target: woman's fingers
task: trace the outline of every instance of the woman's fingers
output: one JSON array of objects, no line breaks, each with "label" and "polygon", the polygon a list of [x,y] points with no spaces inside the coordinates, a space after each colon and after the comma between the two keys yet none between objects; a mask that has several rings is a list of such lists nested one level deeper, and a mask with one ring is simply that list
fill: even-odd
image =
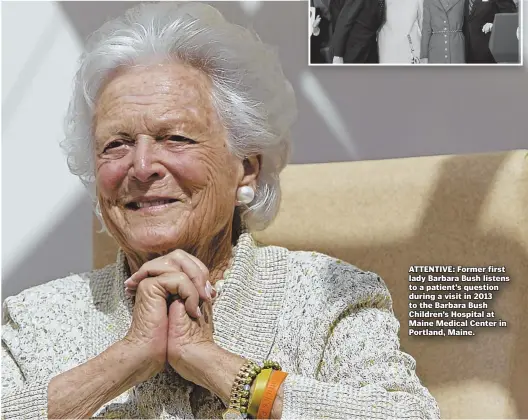
[{"label": "woman's fingers", "polygon": [[153,260],[146,263],[135,273],[131,277],[124,282],[125,286],[129,289],[136,289],[140,283],[142,281],[147,278],[154,277],[164,274],[171,271],[175,271],[174,268],[169,267],[166,262],[162,261],[158,257],[158,259]]},{"label": "woman's fingers", "polygon": [[[187,254],[173,261],[175,264],[179,263],[183,272],[187,275],[196,287],[201,299],[209,301],[212,299],[212,290],[211,285],[209,281],[209,274],[207,268],[205,272],[203,270],[197,263],[198,259],[194,257],[189,254]],[[206,266],[202,264],[204,267]]]},{"label": "woman's fingers", "polygon": [[206,289],[207,289],[211,292],[211,296],[212,298],[216,297],[217,293],[215,289],[212,286],[209,279],[209,271],[205,264],[196,257],[188,253],[188,257],[195,262],[205,276],[206,278]]},{"label": "woman's fingers", "polygon": [[188,257],[196,263],[196,264],[205,276],[209,277],[209,271],[205,264],[196,257],[194,255],[188,254],[187,255]]},{"label": "woman's fingers", "polygon": [[146,263],[124,283],[131,293],[136,289],[139,283],[146,278],[159,276],[166,273],[175,272],[184,272],[191,280],[198,292],[201,299],[210,301],[214,294],[214,292],[209,281],[209,274],[207,269],[204,264],[195,257],[181,250],[176,251]]},{"label": "woman's fingers", "polygon": [[200,297],[195,286],[186,274],[182,272],[179,273],[163,275],[159,277],[160,284],[173,295],[178,295],[185,303],[185,307],[188,314],[194,318],[198,318],[202,316],[199,306]]},{"label": "woman's fingers", "polygon": [[177,295],[181,300],[185,302],[185,307],[188,314],[194,318],[198,318],[202,315],[199,306],[200,297],[194,284],[184,272],[177,272],[175,273],[166,273],[150,278],[148,282],[140,282],[135,293],[144,293],[142,289],[152,287],[150,284],[153,281],[158,283],[160,287],[164,289],[168,295]]}]

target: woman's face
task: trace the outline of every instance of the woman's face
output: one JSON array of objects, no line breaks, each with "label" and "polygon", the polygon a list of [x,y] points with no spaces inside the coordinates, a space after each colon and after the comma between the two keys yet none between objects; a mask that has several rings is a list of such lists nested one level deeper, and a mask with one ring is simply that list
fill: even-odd
[{"label": "woman's face", "polygon": [[96,164],[96,183],[103,217],[110,232],[124,249],[141,254],[158,254],[195,244],[206,243],[232,222],[237,187],[244,178],[244,164],[228,151],[226,140],[227,135],[210,101],[211,86],[208,77],[201,71],[183,64],[167,64],[148,67],[138,67],[118,73],[105,85],[98,98],[94,121]]}]

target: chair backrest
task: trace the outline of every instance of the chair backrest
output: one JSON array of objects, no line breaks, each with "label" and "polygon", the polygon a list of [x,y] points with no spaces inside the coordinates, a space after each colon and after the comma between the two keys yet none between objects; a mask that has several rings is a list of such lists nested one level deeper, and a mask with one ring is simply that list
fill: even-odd
[{"label": "chair backrest", "polygon": [[[401,348],[417,359],[417,371],[423,382],[438,400],[443,418],[528,418],[528,322],[528,214],[528,151],[515,151],[495,154],[425,157],[377,161],[299,165],[288,165],[281,177],[283,196],[280,213],[272,226],[256,235],[259,241],[301,250],[316,250],[352,263],[363,269],[375,272],[384,278],[392,294],[395,312],[401,324]],[[475,337],[408,337],[409,267],[424,265],[447,265],[473,267],[504,266],[512,281],[500,285],[501,289],[490,303],[490,309],[495,311],[497,319],[507,320],[507,328],[480,328]],[[105,235],[94,234],[95,266],[100,267],[115,259],[115,245]]]},{"label": "chair backrest", "polygon": [[[363,269],[378,273],[386,282],[393,296],[395,312],[401,324],[401,347],[416,359],[419,376],[438,400],[443,418],[528,418],[528,308],[528,154],[525,150],[505,153],[461,156],[424,157],[378,161],[287,166],[281,179],[283,198],[280,214],[272,226],[257,236],[264,243],[279,244],[291,249],[316,250],[352,263]],[[495,320],[502,319],[508,322],[507,328],[480,328],[474,337],[408,337],[409,303],[409,268],[416,265],[447,265],[473,267],[504,266],[512,281],[500,285],[501,289],[490,303],[490,309],[496,312]]]}]

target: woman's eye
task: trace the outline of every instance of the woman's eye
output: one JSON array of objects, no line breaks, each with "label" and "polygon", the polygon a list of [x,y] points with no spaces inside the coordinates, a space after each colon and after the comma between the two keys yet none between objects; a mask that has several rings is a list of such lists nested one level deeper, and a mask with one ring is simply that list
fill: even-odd
[{"label": "woman's eye", "polygon": [[186,137],[179,135],[171,135],[167,137],[168,140],[172,142],[181,142],[194,143],[194,141]]},{"label": "woman's eye", "polygon": [[121,140],[116,140],[112,141],[105,146],[104,151],[107,151],[111,149],[114,149],[123,145],[125,143]]}]

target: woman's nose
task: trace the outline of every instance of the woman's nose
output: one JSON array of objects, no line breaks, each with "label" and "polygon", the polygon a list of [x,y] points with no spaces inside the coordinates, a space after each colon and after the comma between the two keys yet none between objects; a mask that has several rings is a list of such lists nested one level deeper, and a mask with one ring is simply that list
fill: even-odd
[{"label": "woman's nose", "polygon": [[136,144],[134,151],[134,156],[131,175],[139,181],[142,182],[147,182],[162,178],[164,177],[165,173],[164,167],[159,160],[158,157],[156,141],[150,138],[138,138]]}]

